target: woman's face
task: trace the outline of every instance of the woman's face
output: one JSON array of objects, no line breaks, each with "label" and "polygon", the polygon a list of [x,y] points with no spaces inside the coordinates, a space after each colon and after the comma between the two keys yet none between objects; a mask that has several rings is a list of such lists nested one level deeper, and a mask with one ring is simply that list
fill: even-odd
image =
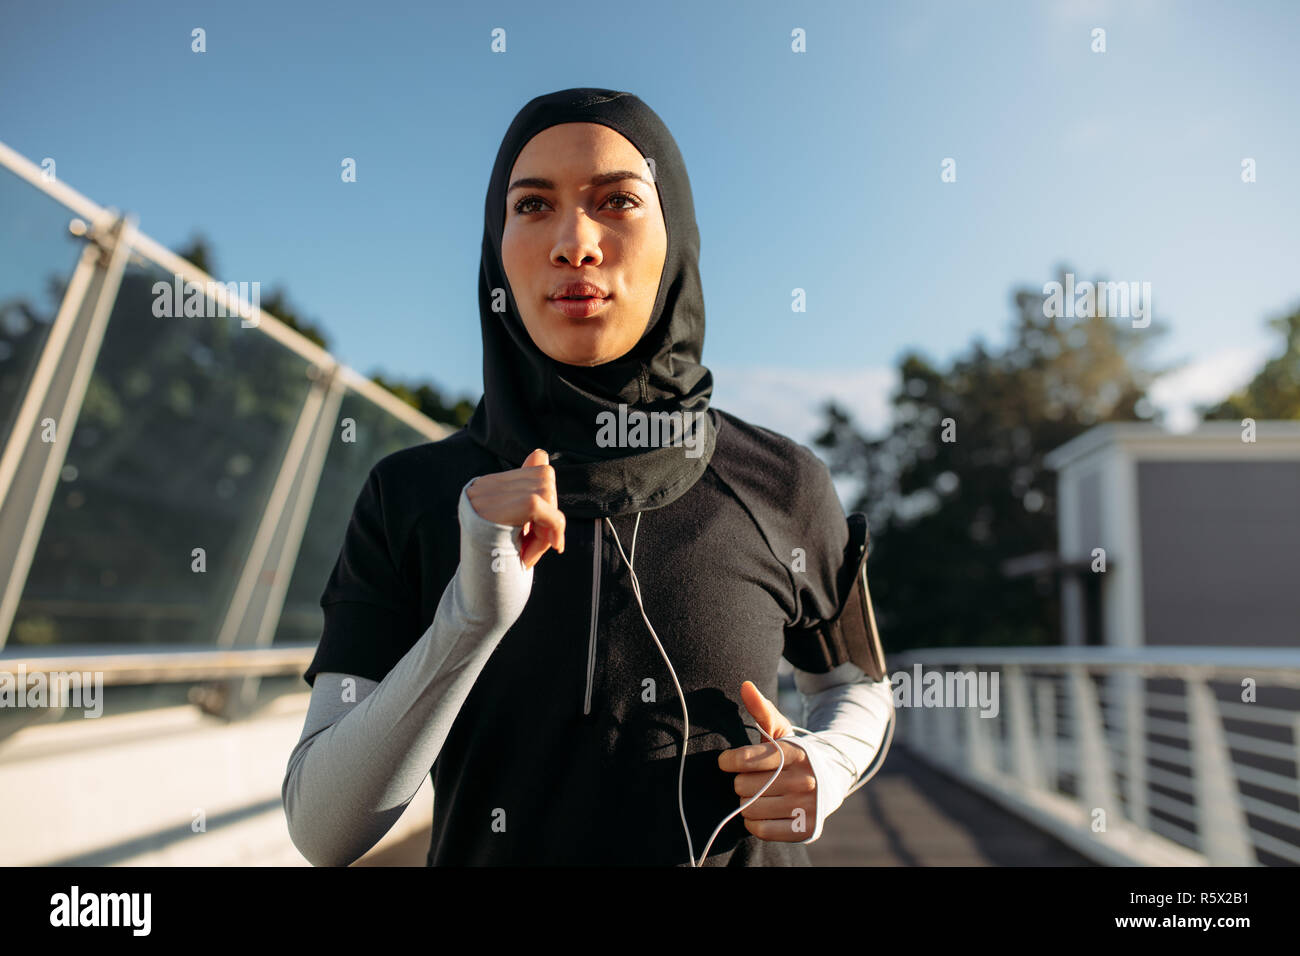
[{"label": "woman's face", "polygon": [[[530,139],[516,159],[509,178],[502,245],[503,265],[526,329],[537,347],[559,363],[593,367],[620,358],[634,347],[646,329],[655,302],[667,250],[667,232],[651,172],[643,156],[629,140],[607,126],[590,123],[566,123],[546,128]],[[565,285],[589,282],[605,293],[605,298],[563,300]]]}]

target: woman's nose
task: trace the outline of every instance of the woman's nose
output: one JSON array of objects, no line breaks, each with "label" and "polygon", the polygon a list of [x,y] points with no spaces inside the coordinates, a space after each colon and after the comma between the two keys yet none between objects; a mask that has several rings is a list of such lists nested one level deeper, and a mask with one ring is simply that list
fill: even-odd
[{"label": "woman's nose", "polygon": [[588,261],[598,265],[603,257],[600,246],[601,232],[599,225],[592,220],[580,209],[574,209],[561,219],[551,259],[557,262],[561,260],[570,264],[582,264]]}]

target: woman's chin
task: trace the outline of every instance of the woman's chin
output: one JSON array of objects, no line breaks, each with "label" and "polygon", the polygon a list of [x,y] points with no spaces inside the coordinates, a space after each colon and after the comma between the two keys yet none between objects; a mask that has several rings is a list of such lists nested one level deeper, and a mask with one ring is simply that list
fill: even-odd
[{"label": "woman's chin", "polygon": [[566,337],[566,340],[547,352],[553,359],[564,364],[587,367],[604,364],[619,357],[622,353],[610,348],[608,343],[602,340],[600,336],[575,334]]},{"label": "woman's chin", "polygon": [[613,357],[607,356],[601,354],[581,353],[579,354],[573,354],[555,359],[562,364],[579,367],[592,367],[604,364],[612,360]]}]

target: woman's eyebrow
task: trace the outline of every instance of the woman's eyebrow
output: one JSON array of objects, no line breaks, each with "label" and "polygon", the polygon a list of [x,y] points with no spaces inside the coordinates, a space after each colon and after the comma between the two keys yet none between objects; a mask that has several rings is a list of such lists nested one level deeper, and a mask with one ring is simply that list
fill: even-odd
[{"label": "woman's eyebrow", "polygon": [[[597,187],[626,180],[637,180],[647,186],[654,185],[635,172],[628,170],[617,170],[598,174],[591,179],[588,185]],[[545,178],[533,177],[517,179],[508,188],[507,193],[519,188],[531,188],[552,190],[556,188],[554,182]]]}]

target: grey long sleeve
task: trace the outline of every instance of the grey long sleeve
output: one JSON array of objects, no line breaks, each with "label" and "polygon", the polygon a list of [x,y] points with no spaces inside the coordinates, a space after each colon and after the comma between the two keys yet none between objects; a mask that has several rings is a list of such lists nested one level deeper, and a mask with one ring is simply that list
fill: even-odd
[{"label": "grey long sleeve", "polygon": [[800,747],[808,754],[816,782],[816,817],[812,834],[802,843],[811,843],[820,838],[826,820],[860,784],[859,780],[882,745],[894,705],[891,682],[887,676],[879,681],[873,681],[855,664],[847,661],[825,674],[811,674],[795,668],[795,681],[802,698],[805,730],[815,732],[813,737],[800,731],[784,739]]},{"label": "grey long sleeve", "polygon": [[289,759],[281,792],[291,840],[312,865],[348,866],[374,846],[391,828],[421,787],[472,687],[497,645],[522,612],[531,591],[533,571],[520,563],[521,529],[486,521],[473,508],[466,493],[473,479],[463,487],[458,504],[461,562],[442,595],[431,626],[380,682],[338,673],[320,673],[315,680],[302,735]]}]

